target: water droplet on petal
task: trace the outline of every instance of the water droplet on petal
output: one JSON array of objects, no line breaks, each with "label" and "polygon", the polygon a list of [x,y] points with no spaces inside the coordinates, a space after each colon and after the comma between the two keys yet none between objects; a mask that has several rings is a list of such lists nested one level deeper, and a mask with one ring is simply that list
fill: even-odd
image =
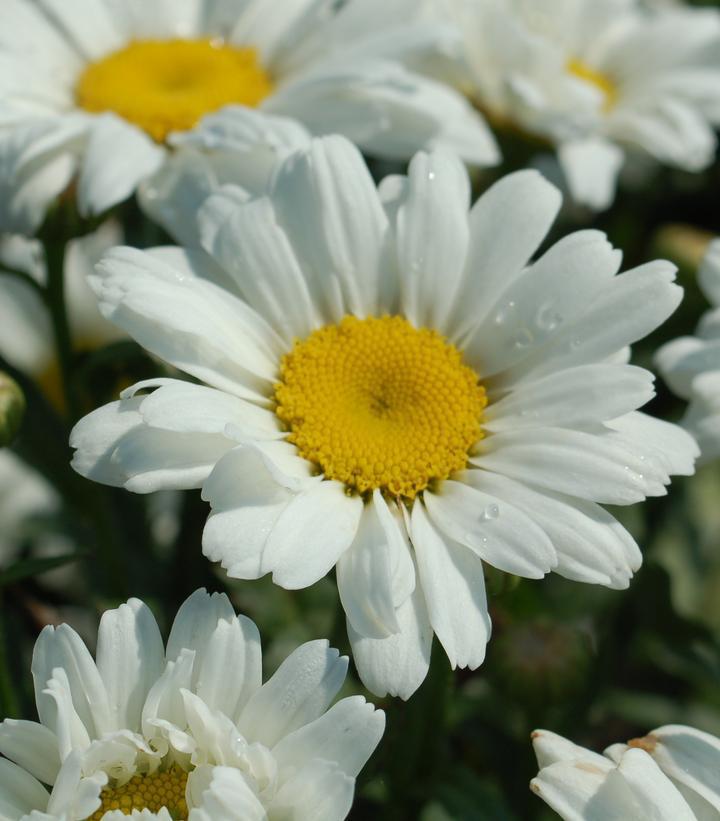
[{"label": "water droplet on petal", "polygon": [[491,504],[485,508],[480,517],[481,521],[486,521],[493,520],[497,518],[499,514],[499,506],[496,504]]},{"label": "water droplet on petal", "polygon": [[530,347],[534,341],[533,333],[527,328],[521,328],[514,336],[512,340],[512,347],[516,349],[524,349]]},{"label": "water droplet on petal", "polygon": [[564,318],[553,308],[552,304],[547,304],[539,308],[536,317],[536,324],[539,329],[546,332],[551,332],[559,326]]}]

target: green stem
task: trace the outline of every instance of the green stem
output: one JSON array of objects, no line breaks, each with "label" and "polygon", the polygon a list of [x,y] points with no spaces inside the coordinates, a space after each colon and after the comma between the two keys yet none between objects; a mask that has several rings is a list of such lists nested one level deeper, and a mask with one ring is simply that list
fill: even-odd
[{"label": "green stem", "polygon": [[7,641],[4,621],[2,601],[0,599],[0,719],[19,716],[20,712],[19,703],[13,687],[8,667]]},{"label": "green stem", "polygon": [[42,239],[45,255],[47,278],[45,295],[52,322],[67,412],[71,422],[79,419],[81,412],[73,367],[74,353],[65,297],[64,261],[68,240],[66,236],[58,236],[48,232]]}]

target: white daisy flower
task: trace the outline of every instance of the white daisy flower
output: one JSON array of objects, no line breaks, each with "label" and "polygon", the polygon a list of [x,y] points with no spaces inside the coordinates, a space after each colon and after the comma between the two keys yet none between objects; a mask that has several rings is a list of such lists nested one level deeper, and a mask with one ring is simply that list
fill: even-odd
[{"label": "white daisy flower", "polygon": [[[53,329],[49,313],[40,291],[29,283],[4,273],[2,268],[7,267],[24,272],[42,288],[46,286],[47,276],[41,243],[18,236],[6,236],[0,239],[0,355],[12,365],[35,379],[56,404],[62,404],[62,388]],[[64,261],[64,286],[69,325],[75,346],[79,349],[89,350],[126,336],[117,327],[103,318],[98,309],[96,299],[88,283],[93,267],[107,250],[122,241],[122,233],[116,222],[109,221],[93,233],[68,243]]]},{"label": "white daisy flower", "polygon": [[100,622],[95,661],[77,634],[66,625],[45,628],[36,642],[32,665],[39,722],[7,719],[0,724],[0,751],[8,760],[0,759],[0,816],[8,821],[24,818],[108,821],[124,818],[135,809],[139,818],[258,821],[318,818],[342,821],[351,807],[355,778],[378,743],[384,730],[384,715],[361,697],[346,697],[330,707],[345,678],[348,662],[324,641],[311,641],[297,648],[263,685],[260,640],[255,623],[243,616],[236,616],[227,597],[198,590],[186,600],[176,615],[165,649],[152,612],[137,598],[103,614]]},{"label": "white daisy flower", "polygon": [[164,165],[170,148],[187,144],[213,152],[239,154],[248,179],[264,178],[276,159],[307,143],[309,133],[341,132],[373,155],[406,158],[419,147],[447,144],[459,150],[469,162],[485,165],[497,162],[497,148],[482,119],[455,90],[404,67],[418,57],[443,46],[445,34],[437,25],[420,22],[416,0],[349,0],[338,10],[336,0],[298,0],[279,9],[275,0],[160,0],[151,4],[110,0],[4,0],[0,17],[0,228],[24,233],[37,229],[51,201],[74,180],[80,214],[98,214],[131,195],[140,182]]},{"label": "white daisy flower", "polygon": [[542,729],[533,733],[533,744],[540,769],[530,788],[567,821],[600,821],[604,819],[632,819],[636,821],[709,821],[720,818],[720,739],[694,728],[678,725],[669,725],[653,730],[648,736],[610,746],[602,756],[575,744],[560,736]]},{"label": "white daisy flower", "polygon": [[639,151],[659,162],[696,172],[711,164],[717,143],[712,125],[720,122],[720,13],[686,7],[646,10],[638,0],[551,0],[541,3],[530,0],[450,0],[453,15],[463,36],[467,94],[500,125],[516,126],[554,143],[573,198],[596,209],[608,207],[614,198],[616,179],[629,151]]},{"label": "white daisy flower", "polygon": [[698,273],[699,284],[713,308],[704,314],[697,327],[695,336],[680,337],[662,346],[656,354],[656,363],[664,379],[677,395],[689,401],[688,409],[682,421],[683,426],[691,432],[698,442],[701,452],[700,462],[706,463],[720,457],[720,238],[711,243]]},{"label": "white daisy flower", "polygon": [[79,422],[72,434],[75,470],[92,479],[143,493],[163,488],[200,488],[213,509],[204,531],[203,552],[237,578],[254,579],[271,572],[275,582],[290,590],[311,585],[334,567],[359,674],[370,691],[409,697],[426,676],[434,630],[454,666],[475,668],[482,663],[490,630],[483,577],[483,560],[508,573],[537,579],[553,569],[571,579],[624,588],[642,559],[631,536],[597,503],[630,504],[664,492],[671,473],[692,473],[696,446],[687,432],[635,411],[653,395],[652,374],[626,363],[626,347],[663,322],[682,299],[670,262],[653,262],[618,276],[621,256],[597,230],[573,233],[530,262],[560,208],[560,193],[533,170],[510,175],[495,185],[469,210],[469,180],[461,162],[449,153],[417,154],[406,177],[388,177],[377,190],[357,150],[340,136],[318,140],[280,167],[270,196],[242,202],[231,187],[209,198],[197,217],[206,250],[116,248],[99,264],[94,282],[102,312],[150,351],[203,383],[159,379],[140,383]]}]

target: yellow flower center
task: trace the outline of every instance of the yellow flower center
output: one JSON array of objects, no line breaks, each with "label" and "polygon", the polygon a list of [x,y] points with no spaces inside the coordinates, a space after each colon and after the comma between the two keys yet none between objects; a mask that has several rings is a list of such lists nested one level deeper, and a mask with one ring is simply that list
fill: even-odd
[{"label": "yellow flower center", "polygon": [[276,414],[289,430],[288,440],[296,446],[301,456],[315,464],[325,477],[343,482],[349,489],[362,493],[378,488],[390,495],[412,499],[432,481],[447,478],[452,472],[465,468],[469,449],[482,437],[480,422],[487,398],[475,372],[462,362],[461,353],[438,333],[425,328],[417,329],[401,316],[359,319],[346,316],[339,324],[325,326],[294,346],[281,362],[281,381],[275,386]]},{"label": "yellow flower center", "polygon": [[570,59],[567,64],[567,70],[572,74],[585,82],[594,86],[600,90],[604,97],[603,110],[607,112],[613,107],[617,100],[618,94],[617,88],[612,79],[581,61],[576,59]]},{"label": "yellow flower center", "polygon": [[96,113],[112,111],[143,129],[158,142],[164,141],[170,132],[190,130],[204,115],[232,103],[255,107],[272,92],[273,83],[259,62],[255,49],[231,47],[210,39],[187,40],[176,39],[165,41],[146,40],[134,42],[88,66],[81,76],[76,88],[77,105],[88,111]]},{"label": "yellow flower center", "polygon": [[104,788],[101,793],[101,806],[87,821],[99,821],[107,811],[119,810],[126,815],[131,815],[133,810],[141,810],[146,809],[156,813],[164,806],[175,821],[187,821],[188,809],[185,798],[185,793],[188,774],[178,768],[174,767],[169,770],[146,775],[137,775],[121,786]]}]

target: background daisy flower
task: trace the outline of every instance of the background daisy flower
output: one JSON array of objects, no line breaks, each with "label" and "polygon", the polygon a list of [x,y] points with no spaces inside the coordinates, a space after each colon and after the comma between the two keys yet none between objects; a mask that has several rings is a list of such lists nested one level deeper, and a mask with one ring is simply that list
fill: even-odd
[{"label": "background daisy flower", "polygon": [[8,0],[2,4],[0,35],[0,229],[32,233],[42,222],[49,204],[72,183],[81,215],[96,215],[130,196],[141,181],[162,167],[174,146],[189,144],[219,154],[240,154],[248,181],[266,175],[277,158],[308,142],[308,133],[342,132],[375,156],[406,158],[419,147],[446,144],[460,151],[469,162],[485,165],[497,162],[497,149],[481,117],[454,90],[405,68],[417,57],[442,46],[443,32],[436,26],[417,22],[416,3],[352,0],[338,9],[332,0],[305,0],[280,7],[272,0],[248,0],[142,3],[89,0],[70,4],[57,0]]},{"label": "background daisy flower", "polygon": [[198,590],[179,608],[165,648],[150,608],[135,598],[101,617],[95,661],[77,634],[66,625],[44,628],[35,646],[32,668],[39,722],[7,719],[0,724],[0,751],[8,760],[0,759],[0,811],[6,819],[37,818],[102,821],[125,817],[135,809],[141,818],[178,819],[246,819],[264,821],[318,817],[343,821],[352,805],[354,779],[382,737],[385,716],[361,697],[347,697],[330,706],[345,678],[348,661],[323,641],[308,642],[295,650],[263,685],[259,631],[251,620],[236,615],[227,597]]},{"label": "background daisy flower", "polygon": [[454,666],[476,668],[483,660],[490,631],[482,562],[512,574],[538,579],[553,569],[569,578],[623,589],[642,560],[634,540],[598,503],[627,505],[664,492],[671,473],[692,473],[696,444],[683,429],[636,412],[653,394],[651,373],[627,364],[627,347],[664,321],[682,298],[670,263],[653,262],[618,276],[621,255],[595,230],[568,235],[531,263],[560,206],[560,193],[534,171],[503,178],[469,209],[469,182],[461,161],[446,153],[417,154],[406,177],[388,177],[377,191],[356,148],[340,137],[318,140],[280,167],[271,195],[240,203],[231,189],[210,197],[197,217],[206,252],[173,248],[151,250],[115,249],[99,264],[94,282],[102,312],[152,353],[203,383],[158,379],[141,382],[79,422],[72,434],[75,470],[92,479],[142,493],[164,488],[200,488],[213,509],[203,535],[203,551],[236,578],[254,579],[271,572],[276,583],[291,589],[312,585],[334,567],[360,677],[372,692],[409,696],[426,676],[434,631]]},{"label": "background daisy flower", "polygon": [[694,336],[681,337],[666,344],[657,351],[656,363],[664,379],[676,394],[690,402],[681,424],[697,439],[701,452],[700,462],[706,463],[718,458],[720,452],[720,240],[715,240],[710,246],[698,273],[699,284],[712,307],[701,319]]},{"label": "background daisy flower", "polygon": [[520,129],[554,143],[572,198],[595,209],[607,208],[613,201],[617,176],[628,155],[643,154],[660,162],[695,172],[709,166],[715,154],[716,138],[712,127],[720,122],[720,15],[716,10],[669,6],[651,11],[634,0],[552,0],[540,4],[531,0],[453,0],[442,8],[456,20],[463,39],[463,56],[467,69],[461,81],[466,92],[499,128]]},{"label": "background daisy flower", "polygon": [[551,732],[539,730],[532,734],[534,748],[540,770],[531,783],[531,789],[567,821],[582,821],[594,819],[631,818],[640,821],[693,821],[716,818],[720,810],[720,788],[716,774],[720,751],[720,740],[708,733],[683,725],[667,725],[654,730],[645,737],[633,739],[626,744],[614,744],[599,755]]}]

